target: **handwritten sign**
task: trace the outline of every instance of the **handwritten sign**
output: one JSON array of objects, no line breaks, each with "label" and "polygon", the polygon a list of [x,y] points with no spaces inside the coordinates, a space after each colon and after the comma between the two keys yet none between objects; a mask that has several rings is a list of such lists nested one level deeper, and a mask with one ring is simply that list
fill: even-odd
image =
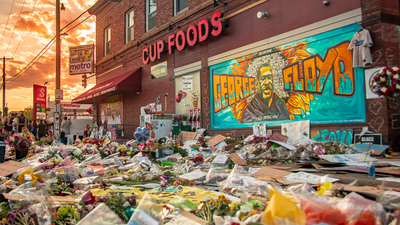
[{"label": "handwritten sign", "polygon": [[304,121],[299,121],[290,123],[282,124],[281,127],[281,133],[289,138],[289,143],[296,143],[300,142],[301,143],[305,141],[309,136],[310,130],[310,123],[309,119]]},{"label": "handwritten sign", "polygon": [[207,141],[207,144],[209,144],[213,147],[226,139],[227,138],[219,134],[211,138]]},{"label": "handwritten sign", "polygon": [[215,164],[225,164],[228,159],[227,155],[223,154],[218,154],[220,155],[217,155],[214,159],[212,163]]},{"label": "handwritten sign", "polygon": [[182,80],[183,84],[182,91],[192,91],[193,89],[193,75],[187,75],[189,76],[184,76],[183,78],[183,82]]},{"label": "handwritten sign", "polygon": [[6,161],[8,162],[1,163],[0,166],[0,176],[7,176],[16,172],[20,169],[22,168],[29,167],[29,165],[23,163],[12,161]]},{"label": "handwritten sign", "polygon": [[187,141],[190,141],[195,139],[197,135],[197,132],[193,132],[181,131],[177,139],[176,140],[177,143],[183,143]]},{"label": "handwritten sign", "polygon": [[258,137],[265,137],[267,136],[266,125],[264,124],[257,124],[253,125],[253,134]]}]

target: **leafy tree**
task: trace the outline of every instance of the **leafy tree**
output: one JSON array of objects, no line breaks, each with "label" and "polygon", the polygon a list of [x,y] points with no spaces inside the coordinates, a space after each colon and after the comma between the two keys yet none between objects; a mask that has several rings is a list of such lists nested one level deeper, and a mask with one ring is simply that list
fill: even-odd
[{"label": "leafy tree", "polygon": [[27,106],[29,107],[24,108],[24,115],[27,119],[28,121],[32,121],[33,119],[33,110],[32,106]]}]

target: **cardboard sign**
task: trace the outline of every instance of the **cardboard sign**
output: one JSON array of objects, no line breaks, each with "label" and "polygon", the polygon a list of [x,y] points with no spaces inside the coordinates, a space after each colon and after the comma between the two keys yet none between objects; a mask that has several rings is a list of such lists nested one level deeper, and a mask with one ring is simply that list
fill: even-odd
[{"label": "cardboard sign", "polygon": [[253,125],[253,134],[258,137],[265,137],[267,136],[266,125],[264,124],[257,124]]},{"label": "cardboard sign", "polygon": [[355,143],[358,143],[372,145],[370,144],[381,145],[382,143],[382,134],[366,134],[362,135],[358,134],[356,134],[355,133],[354,138]]},{"label": "cardboard sign", "polygon": [[208,223],[208,221],[206,221],[200,218],[189,212],[182,209],[179,209],[178,213],[183,216],[195,222],[196,223],[203,225],[207,225]]},{"label": "cardboard sign", "polygon": [[227,155],[223,154],[218,154],[214,159],[212,162],[214,164],[225,164],[228,159]]},{"label": "cardboard sign", "polygon": [[176,140],[177,143],[183,143],[187,141],[190,141],[195,139],[197,135],[197,132],[193,132],[181,131],[177,139]]},{"label": "cardboard sign", "polygon": [[207,141],[207,144],[209,144],[213,147],[226,139],[226,137],[222,135],[219,134],[211,138]]},{"label": "cardboard sign", "polygon": [[258,179],[256,180],[268,180],[273,181],[273,177],[275,179],[284,179],[284,177],[290,174],[290,172],[282,170],[276,169],[269,167],[264,167],[262,168],[253,174],[251,175],[256,178]]},{"label": "cardboard sign", "polygon": [[20,169],[22,168],[29,167],[29,165],[23,163],[12,161],[6,161],[8,162],[1,163],[0,166],[0,176],[4,176],[4,177],[12,174],[16,172]]},{"label": "cardboard sign", "polygon": [[289,138],[285,136],[278,133],[274,133],[273,135],[269,140],[277,141],[286,143],[288,139]]},{"label": "cardboard sign", "polygon": [[283,124],[281,126],[281,133],[284,135],[288,136],[289,138],[290,143],[296,143],[300,142],[301,143],[306,140],[309,136],[310,132],[310,121],[308,120],[303,120],[305,121],[300,121]]},{"label": "cardboard sign", "polygon": [[244,166],[247,165],[246,160],[242,159],[237,153],[235,153],[227,155],[229,159],[231,159],[235,164]]},{"label": "cardboard sign", "polygon": [[374,153],[374,155],[378,155],[379,156],[385,153],[385,151],[390,147],[387,145],[378,145],[360,144],[355,144],[351,147],[355,150],[360,153],[368,150],[369,151],[373,151]]}]

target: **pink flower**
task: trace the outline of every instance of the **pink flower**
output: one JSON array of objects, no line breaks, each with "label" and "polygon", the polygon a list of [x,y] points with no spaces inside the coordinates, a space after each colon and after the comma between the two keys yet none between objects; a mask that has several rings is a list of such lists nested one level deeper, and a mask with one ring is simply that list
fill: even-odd
[{"label": "pink flower", "polygon": [[92,206],[94,205],[89,205],[91,204],[85,206],[86,208],[89,212],[92,211],[94,207]]}]

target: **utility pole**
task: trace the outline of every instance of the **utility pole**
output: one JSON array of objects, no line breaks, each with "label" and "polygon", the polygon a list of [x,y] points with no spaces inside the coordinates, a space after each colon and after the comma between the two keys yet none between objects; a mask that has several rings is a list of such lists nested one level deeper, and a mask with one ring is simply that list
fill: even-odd
[{"label": "utility pole", "polygon": [[[5,84],[6,78],[5,80],[6,75],[5,70],[5,61],[8,60],[13,60],[13,58],[5,58],[5,56],[3,56],[3,88],[2,86],[3,90],[3,114],[5,111],[5,106],[6,108],[5,99],[6,99],[5,96]],[[8,116],[6,115],[2,114],[4,115],[2,116]]]}]

